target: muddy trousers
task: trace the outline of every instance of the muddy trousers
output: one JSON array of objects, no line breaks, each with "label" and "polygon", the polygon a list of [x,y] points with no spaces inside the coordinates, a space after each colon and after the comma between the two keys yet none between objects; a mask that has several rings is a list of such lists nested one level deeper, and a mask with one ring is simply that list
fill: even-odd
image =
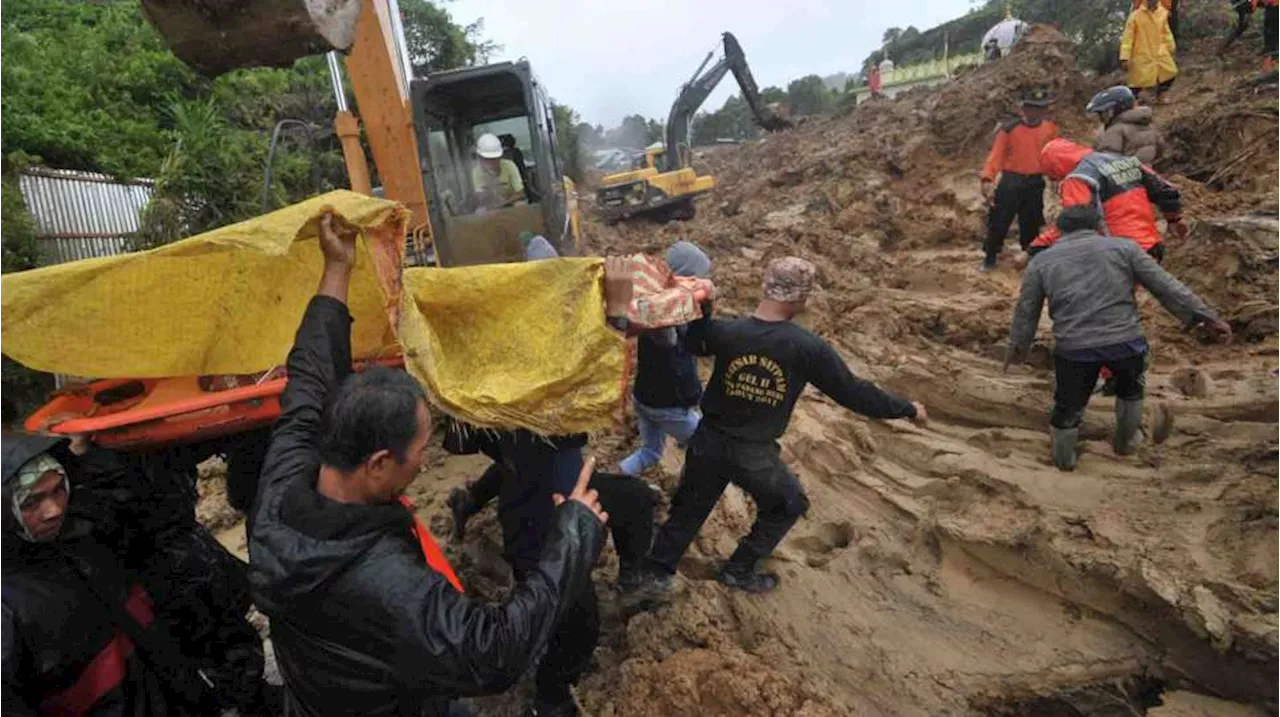
[{"label": "muddy trousers", "polygon": [[[597,491],[601,505],[610,517],[608,525],[618,557],[621,572],[639,566],[651,547],[654,530],[654,516],[658,497],[643,479],[631,475],[594,472],[588,487]],[[525,543],[519,539],[522,530],[531,535],[542,533],[549,529],[535,514],[526,526],[519,523],[526,518],[524,512],[507,510],[503,522],[504,541],[509,541],[509,554],[527,550]],[[476,507],[482,507],[499,496],[506,468],[494,462],[480,478],[466,486]]]},{"label": "muddy trousers", "polygon": [[757,507],[757,517],[749,534],[741,540],[726,568],[740,572],[752,571],[760,560],[768,556],[810,505],[798,478],[780,461],[778,443],[743,442],[718,433],[703,423],[690,441],[680,482],[671,503],[669,518],[660,530],[650,555],[652,564],[668,573],[674,573],[679,562],[729,483],[735,483],[752,497]]},{"label": "muddy trousers", "polygon": [[1116,400],[1132,401],[1144,398],[1145,384],[1146,351],[1116,360],[1083,362],[1070,360],[1055,353],[1055,378],[1056,384],[1053,407],[1050,420],[1052,426],[1062,429],[1070,429],[1078,427],[1082,421],[1085,410],[1092,394],[1100,372],[1104,367],[1111,370],[1114,382]]},{"label": "muddy trousers", "polygon": [[990,266],[995,264],[1013,221],[1017,218],[1020,244],[1025,251],[1038,235],[1044,225],[1043,197],[1045,185],[1042,175],[1024,175],[1005,171],[995,189],[993,204],[988,211],[987,234],[984,243],[985,263]]}]

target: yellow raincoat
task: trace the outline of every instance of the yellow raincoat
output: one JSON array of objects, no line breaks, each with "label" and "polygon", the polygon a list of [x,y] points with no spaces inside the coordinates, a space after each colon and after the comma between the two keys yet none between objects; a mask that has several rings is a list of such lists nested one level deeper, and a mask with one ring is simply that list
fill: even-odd
[{"label": "yellow raincoat", "polygon": [[1150,11],[1145,4],[1130,14],[1126,23],[1121,41],[1119,59],[1128,62],[1127,85],[1136,88],[1149,88],[1177,77],[1178,69],[1173,56],[1176,44],[1168,22],[1168,12],[1162,5]]}]

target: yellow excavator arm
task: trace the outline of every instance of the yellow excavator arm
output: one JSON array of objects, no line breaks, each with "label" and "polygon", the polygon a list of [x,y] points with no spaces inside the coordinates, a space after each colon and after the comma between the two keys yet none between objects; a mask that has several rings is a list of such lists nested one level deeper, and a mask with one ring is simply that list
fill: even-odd
[{"label": "yellow excavator arm", "polygon": [[412,213],[411,228],[429,233],[428,205],[423,181],[409,95],[409,67],[402,47],[397,0],[229,0],[218,4],[188,0],[142,0],[143,10],[180,59],[201,73],[211,77],[236,68],[259,66],[288,66],[301,57],[330,51],[330,68],[339,109],[335,119],[335,131],[340,139],[352,189],[367,194],[372,192],[368,163],[360,142],[360,120],[348,109],[335,50],[347,52],[345,63],[384,196],[404,204]]}]

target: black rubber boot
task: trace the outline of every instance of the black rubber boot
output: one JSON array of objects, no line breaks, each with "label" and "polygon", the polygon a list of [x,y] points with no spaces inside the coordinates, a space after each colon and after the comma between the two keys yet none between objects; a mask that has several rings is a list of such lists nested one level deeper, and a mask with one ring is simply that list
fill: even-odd
[{"label": "black rubber boot", "polygon": [[620,602],[626,607],[648,609],[656,607],[669,601],[674,581],[674,576],[655,566],[644,566],[620,572],[618,586]]},{"label": "black rubber boot", "polygon": [[770,592],[778,586],[780,581],[776,574],[761,572],[754,567],[745,569],[732,563],[726,563],[716,576],[717,581],[729,587],[757,594]]}]

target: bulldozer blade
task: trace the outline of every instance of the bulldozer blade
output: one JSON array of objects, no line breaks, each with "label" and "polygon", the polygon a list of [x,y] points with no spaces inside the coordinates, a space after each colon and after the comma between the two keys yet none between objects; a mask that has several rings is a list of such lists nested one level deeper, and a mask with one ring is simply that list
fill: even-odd
[{"label": "bulldozer blade", "polygon": [[234,69],[265,66],[284,67],[300,58],[333,50],[347,51],[353,43],[362,2],[371,0],[141,0],[145,15],[167,41],[175,55],[202,75],[213,77]]}]

